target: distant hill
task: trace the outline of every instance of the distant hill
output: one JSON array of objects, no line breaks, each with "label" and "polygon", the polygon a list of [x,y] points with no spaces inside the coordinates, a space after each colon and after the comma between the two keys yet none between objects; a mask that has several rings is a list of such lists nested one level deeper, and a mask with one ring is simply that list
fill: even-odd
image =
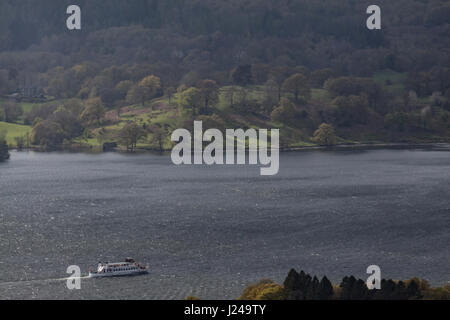
[{"label": "distant hill", "polygon": [[[434,66],[450,66],[450,27],[448,19],[450,6],[445,0],[428,1],[408,0],[391,1],[381,0],[376,3],[382,8],[382,31],[369,31],[366,27],[366,9],[371,1],[339,0],[314,1],[310,0],[233,0],[229,1],[209,0],[128,0],[88,0],[68,1],[42,0],[38,2],[31,0],[5,0],[0,2],[0,69],[13,67],[32,72],[42,72],[58,65],[67,67],[86,60],[93,60],[103,64],[148,63],[173,66],[178,71],[175,77],[179,80],[186,74],[193,71],[208,76],[220,70],[231,70],[235,65],[261,63],[292,66],[304,66],[310,69],[330,67],[346,74],[367,75],[387,68],[398,72],[427,70]],[[68,31],[65,25],[67,5],[77,3],[82,9],[82,31]]]}]

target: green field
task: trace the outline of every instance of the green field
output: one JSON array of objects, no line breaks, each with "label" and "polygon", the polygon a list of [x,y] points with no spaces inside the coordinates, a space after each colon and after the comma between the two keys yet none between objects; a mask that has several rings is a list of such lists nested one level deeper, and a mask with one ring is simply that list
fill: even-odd
[{"label": "green field", "polygon": [[32,128],[29,126],[14,124],[4,122],[0,122],[0,132],[2,132],[6,131],[6,139],[8,144],[13,147],[17,144],[16,143],[14,139],[16,137],[21,137],[25,135],[27,134],[25,133],[31,133]]},{"label": "green field", "polygon": [[385,85],[390,92],[397,94],[401,94],[402,91],[403,93],[404,87],[404,83],[406,79],[407,75],[406,73],[400,73],[389,70],[384,70],[386,71],[381,71],[374,74],[373,76],[373,80],[381,85]]}]

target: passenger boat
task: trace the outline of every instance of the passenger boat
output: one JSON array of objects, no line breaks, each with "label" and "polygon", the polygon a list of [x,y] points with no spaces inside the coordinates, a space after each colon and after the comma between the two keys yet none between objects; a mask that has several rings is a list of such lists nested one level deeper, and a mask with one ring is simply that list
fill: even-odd
[{"label": "passenger boat", "polygon": [[99,262],[98,266],[96,271],[89,270],[89,278],[106,277],[112,277],[129,276],[147,274],[148,272],[148,266],[142,266],[136,262],[132,259],[128,258],[124,262],[114,263],[110,263],[106,262],[106,263]]}]

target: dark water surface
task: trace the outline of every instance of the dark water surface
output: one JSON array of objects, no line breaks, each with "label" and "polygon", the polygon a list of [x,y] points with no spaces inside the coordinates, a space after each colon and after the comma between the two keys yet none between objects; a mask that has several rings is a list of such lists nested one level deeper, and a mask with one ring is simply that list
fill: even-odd
[{"label": "dark water surface", "polygon": [[[238,297],[246,284],[265,277],[281,282],[292,267],[322,276],[326,274],[335,282],[350,274],[364,278],[366,268],[373,263],[379,265],[385,278],[403,279],[415,276],[426,278],[433,284],[445,284],[450,278],[450,152],[443,150],[375,150],[376,151],[306,152],[281,154],[280,175],[273,177],[260,177],[258,167],[202,166],[174,167],[168,156],[148,155],[130,156],[118,154],[13,153],[10,161],[0,165],[0,299],[73,299],[127,298],[132,299],[182,299],[190,295],[213,299]],[[143,277],[84,280],[80,291],[69,291],[64,281],[57,280],[65,277],[68,265],[79,265],[85,273],[99,261],[119,261],[129,256],[151,265],[151,274]]]}]

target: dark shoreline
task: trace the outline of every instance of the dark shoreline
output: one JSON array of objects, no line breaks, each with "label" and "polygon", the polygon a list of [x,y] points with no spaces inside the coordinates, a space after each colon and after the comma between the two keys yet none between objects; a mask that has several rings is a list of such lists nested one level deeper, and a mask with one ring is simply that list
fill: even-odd
[{"label": "dark shoreline", "polygon": [[319,151],[332,151],[355,150],[364,150],[387,149],[435,149],[450,150],[450,143],[446,142],[442,142],[438,143],[434,142],[432,143],[373,143],[350,144],[343,144],[332,146],[311,146],[299,147],[285,148],[280,151],[285,152],[310,151],[318,150]]},{"label": "dark shoreline", "polygon": [[[306,146],[281,148],[278,150],[282,153],[309,151],[341,151],[364,150],[391,149],[396,149],[400,150],[405,149],[432,149],[445,151],[450,150],[450,142],[431,142],[427,143],[366,143],[346,144],[342,144],[331,146]],[[79,146],[73,147],[48,148],[32,147],[28,149],[19,150],[16,148],[8,149],[11,151],[23,151],[46,152],[50,153],[55,152],[82,153],[106,153],[113,152],[131,154],[158,153],[162,154],[171,152],[171,150],[165,150],[161,151],[155,149],[139,148],[132,152],[128,152],[119,148],[111,149],[113,150],[103,151],[101,147],[89,147]]]}]

